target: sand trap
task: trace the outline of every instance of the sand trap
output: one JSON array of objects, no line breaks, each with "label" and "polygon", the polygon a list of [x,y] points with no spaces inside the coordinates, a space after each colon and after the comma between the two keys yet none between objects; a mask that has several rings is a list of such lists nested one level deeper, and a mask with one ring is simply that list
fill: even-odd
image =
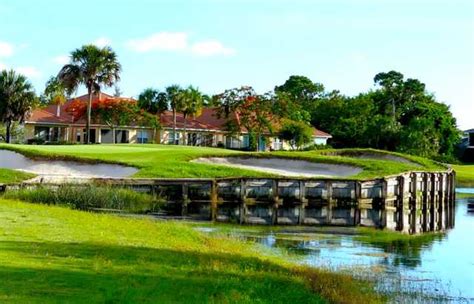
[{"label": "sand trap", "polygon": [[251,158],[229,157],[225,158],[221,157],[211,157],[209,158],[199,158],[192,161],[195,162],[209,164],[216,164],[245,169],[251,169],[284,176],[288,176],[313,177],[317,176],[322,177],[345,177],[357,174],[363,170],[360,168],[346,165],[342,165],[318,163],[300,160],[295,160],[280,158]]},{"label": "sand trap", "polygon": [[138,171],[137,168],[111,164],[90,164],[71,161],[45,160],[40,160],[30,159],[18,153],[6,150],[0,150],[0,168],[13,169],[33,173],[42,176],[52,176],[74,178],[122,178],[131,176]]}]

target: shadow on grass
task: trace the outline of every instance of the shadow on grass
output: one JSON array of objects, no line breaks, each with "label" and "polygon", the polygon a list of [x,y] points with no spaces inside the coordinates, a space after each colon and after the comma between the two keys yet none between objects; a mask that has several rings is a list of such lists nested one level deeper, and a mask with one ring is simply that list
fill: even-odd
[{"label": "shadow on grass", "polygon": [[286,268],[273,263],[236,255],[214,254],[161,249],[106,245],[90,243],[71,244],[53,243],[0,242],[0,256],[11,257],[12,263],[1,263],[0,268],[0,301],[51,303],[49,302],[129,303],[135,302],[186,303],[320,303],[324,301],[309,289],[307,284],[293,274]]}]

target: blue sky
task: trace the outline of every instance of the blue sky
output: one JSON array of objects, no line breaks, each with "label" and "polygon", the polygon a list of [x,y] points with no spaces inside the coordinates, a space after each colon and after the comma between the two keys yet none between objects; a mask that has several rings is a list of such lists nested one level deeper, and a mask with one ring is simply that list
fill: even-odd
[{"label": "blue sky", "polygon": [[0,68],[13,68],[29,76],[38,93],[42,91],[46,80],[57,73],[71,51],[87,43],[108,44],[116,51],[123,66],[122,79],[119,85],[125,96],[137,96],[142,89],[151,86],[161,88],[170,84],[195,85],[208,94],[218,93],[225,89],[243,85],[251,85],[258,91],[263,93],[282,83],[292,74],[305,75],[314,81],[323,83],[328,90],[339,89],[343,94],[353,95],[373,88],[373,76],[380,71],[398,70],[408,77],[417,78],[427,84],[427,89],[436,95],[439,100],[449,104],[463,129],[474,128],[474,0],[397,0],[339,0],[313,1],[296,0],[226,1],[222,0],[184,1],[118,1],[0,0]]}]

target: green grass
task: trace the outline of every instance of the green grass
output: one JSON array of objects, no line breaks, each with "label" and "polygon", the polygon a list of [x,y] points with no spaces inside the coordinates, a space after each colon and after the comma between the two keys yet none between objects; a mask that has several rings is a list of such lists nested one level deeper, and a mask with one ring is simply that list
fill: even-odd
[{"label": "green grass", "polygon": [[376,244],[392,244],[396,242],[416,244],[419,243],[431,243],[432,241],[443,237],[444,233],[426,233],[411,235],[393,231],[376,229],[369,227],[359,227],[356,229],[357,233],[353,238],[361,242]]},{"label": "green grass", "polygon": [[0,302],[5,303],[183,303],[323,303],[327,301],[335,303],[378,303],[383,300],[375,294],[369,284],[353,279],[350,275],[336,274],[290,263],[283,253],[276,253],[255,245],[223,237],[205,235],[184,224],[172,222],[158,222],[71,210],[63,207],[39,205],[0,199]]},{"label": "green grass", "polygon": [[[139,168],[139,172],[134,177],[194,178],[233,177],[269,177],[273,175],[267,173],[228,167],[220,165],[202,164],[189,162],[199,157],[220,156],[276,157],[306,160],[316,162],[351,165],[361,167],[364,171],[351,178],[373,178],[413,170],[444,170],[442,166],[428,160],[411,156],[403,156],[419,164],[416,165],[386,160],[362,159],[345,156],[325,155],[329,151],[321,150],[316,151],[249,153],[214,148],[174,146],[166,145],[90,145],[36,146],[0,144],[0,149],[8,149],[19,152],[31,157],[41,157],[61,159],[79,159],[84,161],[118,163],[130,165]],[[388,154],[388,152],[373,150],[366,150],[372,153]]]},{"label": "green grass", "polygon": [[459,187],[474,187],[474,164],[466,164],[462,165],[452,165],[452,166],[456,173],[457,185]]},{"label": "green grass", "polygon": [[11,184],[18,183],[23,181],[34,177],[34,175],[29,173],[13,170],[8,169],[0,168],[0,184]]}]

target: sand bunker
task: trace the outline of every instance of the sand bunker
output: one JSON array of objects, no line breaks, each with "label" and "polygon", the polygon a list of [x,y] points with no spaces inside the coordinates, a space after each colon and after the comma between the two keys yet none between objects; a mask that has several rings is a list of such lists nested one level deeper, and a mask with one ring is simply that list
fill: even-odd
[{"label": "sand bunker", "polygon": [[51,176],[75,178],[122,178],[131,176],[138,171],[137,168],[111,164],[91,164],[72,161],[44,160],[40,160],[30,159],[18,153],[6,150],[0,150],[0,168],[13,169],[33,173],[42,176]]},{"label": "sand bunker", "polygon": [[342,165],[318,163],[300,160],[296,160],[280,158],[251,158],[229,157],[225,158],[221,157],[211,157],[209,158],[199,158],[193,161],[194,162],[210,164],[216,164],[245,169],[251,169],[284,176],[288,176],[313,177],[317,176],[322,177],[345,177],[357,174],[363,170],[360,168],[346,165]]}]

